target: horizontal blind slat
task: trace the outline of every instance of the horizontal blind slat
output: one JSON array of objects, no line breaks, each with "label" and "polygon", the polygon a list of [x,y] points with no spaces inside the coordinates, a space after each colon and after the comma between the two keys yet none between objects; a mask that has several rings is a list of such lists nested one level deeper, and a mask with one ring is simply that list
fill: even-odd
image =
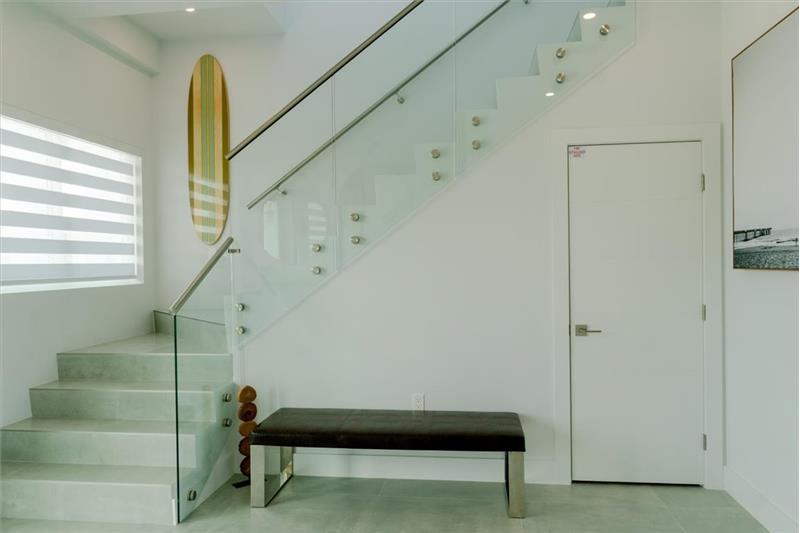
[{"label": "horizontal blind slat", "polygon": [[40,215],[45,215],[89,220],[104,221],[110,221],[119,223],[132,225],[134,222],[134,215],[112,213],[107,211],[103,211],[59,205],[54,205],[18,200],[14,200],[0,197],[0,209],[4,212],[13,212]]},{"label": "horizontal blind slat", "polygon": [[58,158],[6,145],[0,144],[0,153],[4,158],[25,161],[43,166],[79,173],[121,183],[132,184],[134,180],[133,176],[104,169],[65,159]]},{"label": "horizontal blind slat", "polygon": [[76,172],[39,165],[35,163],[0,157],[0,168],[4,172],[8,172],[24,176],[28,176],[60,182],[129,195],[134,195],[134,185],[117,182]]},{"label": "horizontal blind slat", "polygon": [[73,264],[77,265],[90,264],[121,264],[125,263],[136,264],[136,256],[119,255],[79,254],[60,254],[38,253],[8,253],[2,252],[0,255],[0,262],[4,265],[54,264]]},{"label": "horizontal blind slat", "polygon": [[135,228],[130,224],[73,218],[69,218],[57,216],[10,212],[0,212],[0,224],[9,226],[51,229],[61,229],[71,231],[79,231],[109,233],[128,235],[135,235]]},{"label": "horizontal blind slat", "polygon": [[58,254],[87,254],[110,255],[126,255],[133,256],[136,252],[134,243],[92,242],[82,241],[8,238],[4,234],[0,240],[0,254],[11,253],[35,253]]},{"label": "horizontal blind slat", "polygon": [[53,191],[48,191],[13,185],[3,185],[0,189],[0,198],[10,200],[20,201],[43,205],[45,209],[49,207],[64,207],[88,210],[116,215],[126,215],[132,218],[135,212],[135,206],[130,203],[113,202]]},{"label": "horizontal blind slat", "polygon": [[81,231],[77,231],[62,229],[41,228],[4,225],[0,225],[0,236],[6,238],[10,238],[30,240],[55,240],[89,242],[99,242],[123,244],[132,244],[136,243],[136,239],[134,235],[130,235],[110,233]]},{"label": "horizontal blind slat", "polygon": [[0,170],[0,186],[13,185],[41,190],[57,192],[78,196],[98,199],[133,205],[137,202],[133,195],[123,194],[95,188],[27,176]]},{"label": "horizontal blind slat", "polygon": [[12,131],[36,138],[53,142],[79,150],[97,155],[106,158],[135,164],[139,160],[138,156],[69,135],[32,124],[10,117],[0,115],[0,129],[7,131]]},{"label": "horizontal blind slat", "polygon": [[94,279],[110,279],[134,277],[136,273],[136,264],[54,264],[42,265],[34,264],[32,265],[3,265],[0,269],[0,283],[5,284],[20,282],[77,280]]},{"label": "horizontal blind slat", "polygon": [[103,169],[132,176],[135,172],[132,163],[117,161],[82,151],[76,149],[9,131],[2,131],[2,144],[15,147],[53,157],[77,162]]}]

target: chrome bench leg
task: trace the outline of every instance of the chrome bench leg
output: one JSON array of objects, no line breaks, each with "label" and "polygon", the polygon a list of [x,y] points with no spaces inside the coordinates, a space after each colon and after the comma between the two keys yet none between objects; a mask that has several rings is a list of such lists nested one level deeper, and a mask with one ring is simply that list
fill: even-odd
[{"label": "chrome bench leg", "polygon": [[524,452],[505,452],[505,472],[506,488],[508,507],[508,516],[512,518],[525,518]]},{"label": "chrome bench leg", "polygon": [[267,504],[266,495],[266,474],[267,446],[251,445],[251,454],[250,458],[251,464],[251,481],[250,485],[251,507],[263,507]]},{"label": "chrome bench leg", "polygon": [[250,487],[251,507],[264,507],[277,495],[280,490],[293,476],[293,466],[294,447],[279,447],[251,445],[251,482]]}]

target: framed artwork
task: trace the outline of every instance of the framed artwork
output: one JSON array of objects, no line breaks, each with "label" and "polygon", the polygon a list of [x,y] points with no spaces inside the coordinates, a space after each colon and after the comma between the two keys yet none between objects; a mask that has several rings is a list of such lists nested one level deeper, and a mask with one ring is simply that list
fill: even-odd
[{"label": "framed artwork", "polygon": [[733,265],[735,269],[789,270],[798,269],[798,68],[798,11],[796,8],[732,59],[733,149]]}]

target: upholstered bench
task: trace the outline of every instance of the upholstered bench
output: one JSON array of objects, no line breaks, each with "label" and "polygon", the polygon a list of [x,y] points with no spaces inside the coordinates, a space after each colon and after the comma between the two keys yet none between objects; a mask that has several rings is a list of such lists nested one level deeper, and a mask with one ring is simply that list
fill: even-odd
[{"label": "upholstered bench", "polygon": [[505,477],[509,517],[523,518],[525,513],[524,486],[524,434],[517,414],[505,412],[483,412],[370,410],[283,408],[276,411],[258,425],[251,435],[251,507],[265,507],[293,475],[293,456],[295,447],[316,447],[333,448],[502,452],[505,456]]}]

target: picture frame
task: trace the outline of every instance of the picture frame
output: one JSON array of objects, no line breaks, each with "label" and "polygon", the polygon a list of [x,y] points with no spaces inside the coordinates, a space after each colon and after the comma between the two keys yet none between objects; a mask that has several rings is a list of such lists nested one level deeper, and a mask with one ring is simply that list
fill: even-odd
[{"label": "picture frame", "polygon": [[798,9],[794,9],[731,59],[732,101],[732,135],[733,269],[798,270],[798,107]]}]

